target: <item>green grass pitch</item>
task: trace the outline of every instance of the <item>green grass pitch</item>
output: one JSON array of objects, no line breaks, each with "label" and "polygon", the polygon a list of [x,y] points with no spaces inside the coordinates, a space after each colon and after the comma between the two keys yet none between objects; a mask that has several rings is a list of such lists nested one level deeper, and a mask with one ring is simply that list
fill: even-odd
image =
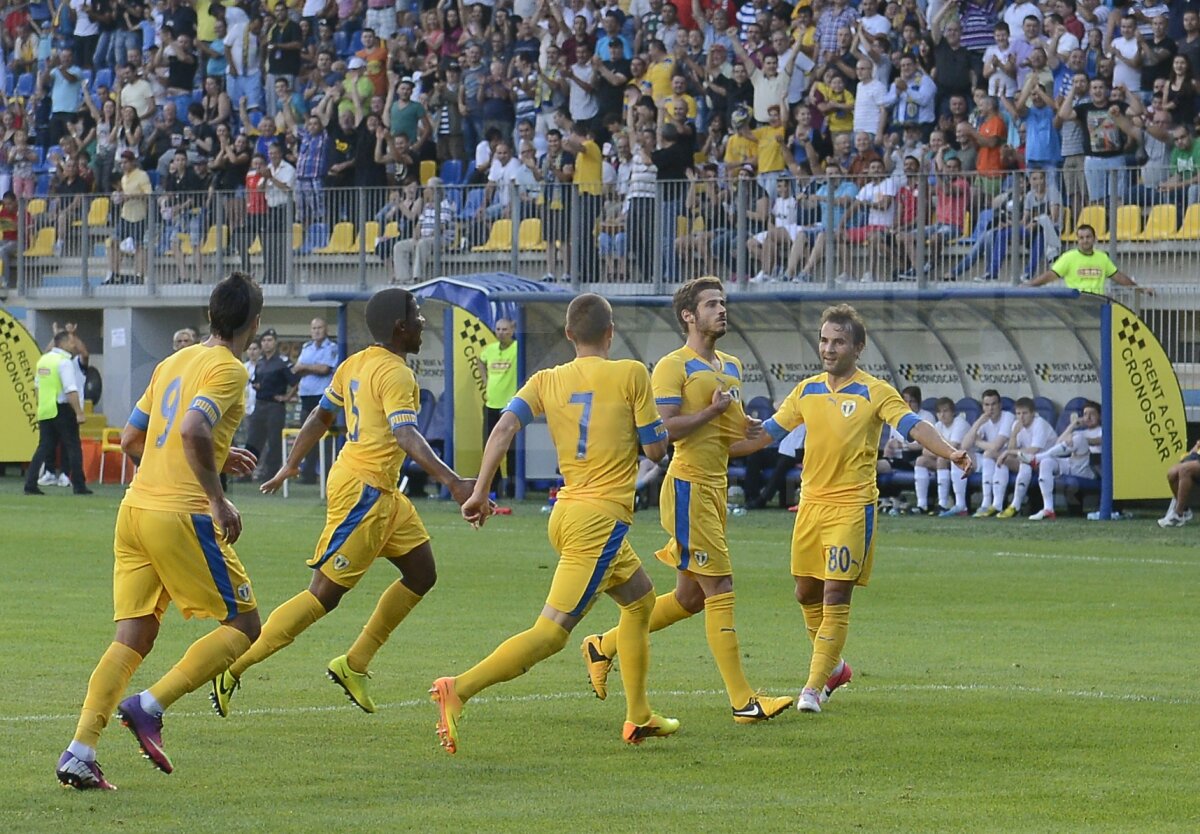
[{"label": "green grass pitch", "polygon": [[[653,637],[650,683],[655,708],[683,721],[678,736],[629,749],[618,740],[624,705],[617,675],[608,702],[597,702],[587,689],[577,641],[616,622],[615,604],[601,600],[562,653],[514,681],[483,693],[465,712],[461,752],[452,758],[438,748],[427,690],[434,677],[464,670],[511,633],[529,626],[542,604],[555,562],[535,500],[473,532],[446,502],[419,502],[439,561],[440,583],[376,658],[373,685],[380,712],[361,714],[322,676],[327,660],[345,651],[395,570],[380,562],[336,611],[281,653],[248,673],[228,721],[213,714],[203,688],[168,712],[164,738],[177,772],[165,777],[140,758],[130,734],[114,721],[101,741],[100,758],[118,793],[63,791],[52,767],[70,737],[91,668],[111,638],[111,543],[118,489],[77,500],[63,490],[37,500],[21,496],[17,479],[0,480],[5,576],[0,625],[2,773],[0,829],[6,832],[547,831],[1197,831],[1200,827],[1198,591],[1200,562],[1193,529],[1162,531],[1148,519],[1111,523],[882,519],[872,585],[856,594],[847,653],[857,676],[817,717],[791,711],[764,726],[735,726],[697,616]],[[730,520],[740,642],[750,682],[766,691],[795,694],[805,678],[809,651],[787,567],[792,515],[767,510]],[[243,488],[233,494],[247,522],[238,550],[249,569],[264,615],[309,582],[305,560],[323,523],[323,508],[311,489],[298,489],[290,500],[257,497]],[[185,621],[171,608],[156,649],[135,677],[131,693],[154,681],[209,624]],[[637,515],[630,538],[661,591],[672,585],[673,573],[652,558],[662,539],[655,512]]]}]

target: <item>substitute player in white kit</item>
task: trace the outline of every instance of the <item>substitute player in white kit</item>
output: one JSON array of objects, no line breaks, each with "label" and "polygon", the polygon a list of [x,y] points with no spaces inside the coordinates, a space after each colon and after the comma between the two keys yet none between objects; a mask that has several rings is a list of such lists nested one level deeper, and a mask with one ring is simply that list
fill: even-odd
[{"label": "substitute player in white kit", "polygon": [[1091,463],[1091,455],[1099,453],[1102,445],[1101,408],[1099,404],[1089,401],[1083,405],[1082,414],[1073,414],[1068,426],[1058,438],[1058,442],[1043,452],[1034,455],[1022,454],[1021,461],[1030,463],[1037,469],[1039,485],[1044,505],[1042,510],[1030,516],[1031,520],[1053,520],[1057,517],[1054,511],[1055,482],[1056,476],[1063,475],[1092,479],[1098,477]]},{"label": "substitute player in white kit", "polygon": [[996,473],[993,483],[994,506],[1002,506],[1009,474],[1014,469],[1017,474],[1015,482],[1012,503],[997,514],[999,518],[1012,518],[1018,514],[1032,480],[1032,464],[1023,459],[1043,452],[1055,444],[1056,438],[1053,426],[1036,412],[1033,400],[1024,396],[1015,402],[1016,417],[1011,438],[1006,450],[997,458]]},{"label": "substitute player in white kit", "polygon": [[[988,389],[983,392],[981,400],[982,412],[962,441],[962,448],[975,454],[975,466],[981,474],[982,484],[982,501],[974,517],[986,518],[996,514],[1003,505],[1003,488],[998,503],[993,501],[993,481],[996,471],[998,457],[1006,448],[1010,439],[1015,416],[1002,410],[1000,396],[995,389]],[[1007,487],[1008,472],[1006,468],[1002,487]]]}]

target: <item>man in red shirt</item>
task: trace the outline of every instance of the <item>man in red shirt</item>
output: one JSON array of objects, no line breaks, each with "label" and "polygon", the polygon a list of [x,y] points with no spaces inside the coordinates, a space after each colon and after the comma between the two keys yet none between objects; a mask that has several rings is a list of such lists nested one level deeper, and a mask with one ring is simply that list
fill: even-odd
[{"label": "man in red shirt", "polygon": [[976,162],[976,170],[981,176],[981,186],[991,197],[999,191],[1003,170],[1001,160],[1001,148],[1007,136],[1007,128],[1003,119],[997,112],[996,99],[978,88],[975,93],[976,114],[964,128],[967,133],[973,137],[979,146]]},{"label": "man in red shirt", "polygon": [[11,289],[16,287],[15,257],[18,245],[18,203],[15,193],[10,190],[5,193],[0,204],[0,258],[3,264],[3,273],[6,286]]},{"label": "man in red shirt", "polygon": [[265,185],[267,165],[266,156],[255,152],[245,179],[246,221],[240,228],[235,228],[235,235],[241,255],[243,270],[249,272],[249,250],[254,240],[262,237],[265,233],[267,213],[268,209],[266,200]]}]

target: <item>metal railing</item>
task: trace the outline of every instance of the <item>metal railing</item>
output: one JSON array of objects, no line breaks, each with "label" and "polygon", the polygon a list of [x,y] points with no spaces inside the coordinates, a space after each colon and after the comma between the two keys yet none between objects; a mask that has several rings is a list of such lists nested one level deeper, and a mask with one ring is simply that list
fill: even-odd
[{"label": "metal railing", "polygon": [[[535,181],[397,188],[328,189],[304,181],[276,207],[247,199],[243,190],[155,194],[140,204],[106,195],[56,196],[22,199],[15,263],[18,291],[28,297],[196,295],[236,265],[249,270],[275,295],[304,296],[317,289],[358,289],[482,271],[502,271],[620,294],[660,294],[696,275],[715,274],[746,289],[873,289],[901,284],[923,288],[990,282],[1015,285],[1047,268],[1056,254],[1074,245],[1076,226],[1088,222],[1121,270],[1154,284],[1188,281],[1200,264],[1200,203],[1195,189],[1164,190],[1148,179],[1150,167],[1107,171],[1096,182],[1084,183],[1078,171],[1036,171],[999,177],[927,173],[795,178],[722,171],[707,165],[693,180],[657,183],[652,195],[627,198],[620,180],[595,190]],[[440,204],[444,222],[420,222],[424,206]]]}]

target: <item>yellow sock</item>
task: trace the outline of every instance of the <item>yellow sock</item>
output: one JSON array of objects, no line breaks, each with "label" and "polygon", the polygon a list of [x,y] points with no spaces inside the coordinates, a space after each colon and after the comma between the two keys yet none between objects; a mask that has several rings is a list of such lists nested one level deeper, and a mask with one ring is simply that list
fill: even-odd
[{"label": "yellow sock", "polygon": [[840,660],[848,632],[850,605],[824,605],[821,627],[814,644],[814,649],[810,667],[810,673],[805,688],[820,690],[824,685]]},{"label": "yellow sock", "polygon": [[235,678],[240,678],[247,668],[262,661],[292,643],[297,636],[327,613],[322,605],[310,591],[306,590],[277,607],[263,626],[259,639],[228,668]]},{"label": "yellow sock", "polygon": [[824,610],[823,603],[801,604],[804,619],[809,640],[811,644],[815,644],[816,639],[822,623]]},{"label": "yellow sock", "polygon": [[621,606],[617,640],[619,652],[622,658],[620,672],[627,703],[626,720],[640,725],[650,721],[651,712],[646,687],[649,659],[649,626],[653,611],[657,606],[653,592],[648,592],[644,597],[628,605]]},{"label": "yellow sock", "polygon": [[236,658],[250,648],[250,640],[242,631],[227,625],[219,625],[216,629],[193,643],[176,665],[148,690],[150,694],[164,710],[184,695],[193,691],[227,669]]},{"label": "yellow sock", "polygon": [[709,647],[726,687],[731,706],[737,708],[745,706],[754,694],[744,675],[742,667],[740,650],[734,624],[734,592],[707,597],[705,604],[705,627]]},{"label": "yellow sock", "polygon": [[133,675],[143,660],[142,656],[128,646],[114,641],[106,650],[92,673],[76,730],[74,740],[92,748],[96,747],[102,731],[107,724]]},{"label": "yellow sock", "polygon": [[561,650],[568,640],[568,632],[559,625],[540,615],[532,628],[511,637],[494,650],[490,655],[455,680],[455,691],[463,702],[489,686],[515,678],[524,673],[537,663]]},{"label": "yellow sock", "polygon": [[388,639],[391,633],[423,598],[410,589],[400,580],[396,580],[382,594],[373,613],[347,654],[347,664],[352,671],[364,673],[368,670],[371,661],[377,652]]},{"label": "yellow sock", "polygon": [[[649,623],[649,631],[653,633],[692,616],[694,612],[687,611],[679,602],[673,591],[657,596]],[[602,635],[600,650],[606,657],[613,658],[619,653],[618,625]]]}]

